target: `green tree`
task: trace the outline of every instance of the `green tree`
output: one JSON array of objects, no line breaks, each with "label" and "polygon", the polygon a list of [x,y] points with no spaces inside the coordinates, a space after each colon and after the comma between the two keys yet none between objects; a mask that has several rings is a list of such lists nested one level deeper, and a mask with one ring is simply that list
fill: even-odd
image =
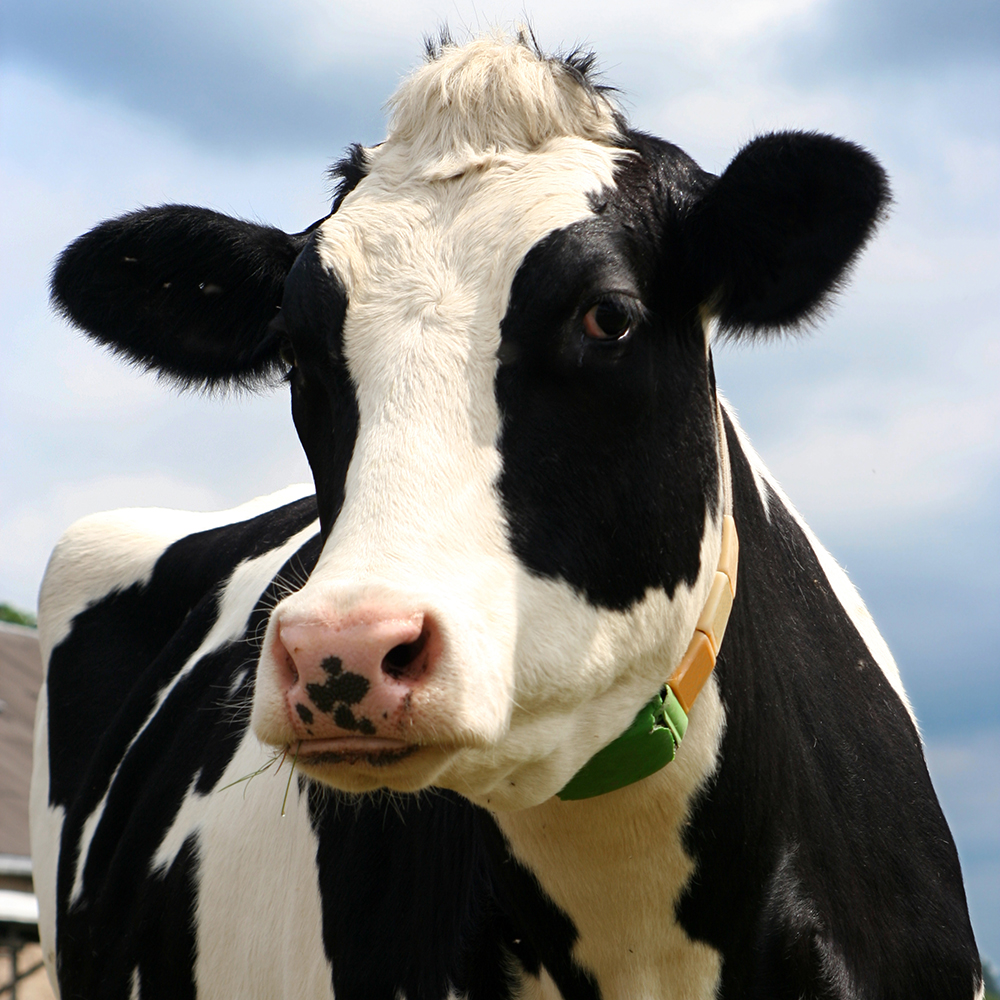
[{"label": "green tree", "polygon": [[35,615],[29,612],[22,611],[7,603],[0,603],[0,621],[32,627],[37,627],[37,620]]},{"label": "green tree", "polygon": [[1000,983],[998,983],[998,975],[996,967],[987,957],[981,957],[985,990],[984,1000],[1000,1000]]}]

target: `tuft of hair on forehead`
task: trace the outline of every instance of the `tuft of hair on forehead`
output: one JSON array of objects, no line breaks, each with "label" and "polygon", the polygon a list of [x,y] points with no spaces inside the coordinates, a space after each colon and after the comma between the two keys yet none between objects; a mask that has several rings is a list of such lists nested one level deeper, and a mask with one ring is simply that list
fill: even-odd
[{"label": "tuft of hair on forehead", "polygon": [[510,151],[532,152],[556,137],[573,137],[618,146],[626,126],[622,114],[609,97],[609,89],[593,82],[594,55],[580,50],[565,56],[545,56],[525,28],[514,38],[498,33],[481,36],[461,45],[455,45],[447,31],[427,43],[428,62],[406,79],[391,99],[388,145],[404,144],[422,150],[427,157],[458,162]]}]

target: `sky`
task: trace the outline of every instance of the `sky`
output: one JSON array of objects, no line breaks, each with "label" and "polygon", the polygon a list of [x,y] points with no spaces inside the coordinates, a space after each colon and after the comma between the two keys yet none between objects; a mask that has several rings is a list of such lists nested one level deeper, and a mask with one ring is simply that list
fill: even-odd
[{"label": "sky", "polygon": [[682,145],[703,167],[717,173],[753,135],[779,128],[811,129],[845,136],[874,151],[890,173],[894,211],[829,313],[805,336],[716,350],[718,381],[762,457],[824,543],[849,571],[893,650],[920,720],[933,778],[959,847],[980,950],[1000,962],[1000,223],[1000,5],[994,0],[719,0],[546,0],[533,4],[446,0],[239,0],[5,0],[0,15],[0,600],[31,609],[49,550],[71,520],[95,510],[140,505],[216,510],[310,477],[282,393],[231,398],[182,395],[98,352],[52,314],[46,299],[52,261],[68,242],[102,220],[147,205],[183,201],[298,232],[329,210],[327,168],[351,142],[375,143],[385,135],[384,104],[400,79],[421,62],[424,36],[447,22],[456,36],[528,20],[547,51],[593,46],[633,125]]}]

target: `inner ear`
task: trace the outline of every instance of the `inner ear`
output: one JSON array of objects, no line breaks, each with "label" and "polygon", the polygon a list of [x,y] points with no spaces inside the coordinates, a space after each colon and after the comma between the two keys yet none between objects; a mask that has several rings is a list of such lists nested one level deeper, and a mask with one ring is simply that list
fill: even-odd
[{"label": "inner ear", "polygon": [[790,132],[761,136],[745,146],[685,219],[683,229],[690,279],[710,312],[718,317],[722,332],[731,336],[794,327],[812,319],[840,286],[878,223],[884,218],[891,194],[885,173],[873,156],[853,143],[823,134]]},{"label": "inner ear", "polygon": [[58,259],[52,278],[52,301],[65,316],[93,338],[140,365],[158,371],[186,385],[246,384],[265,378],[280,365],[280,343],[267,328],[281,304],[285,278],[309,233],[294,235],[192,206],[169,205],[139,211],[105,222],[72,243]]}]

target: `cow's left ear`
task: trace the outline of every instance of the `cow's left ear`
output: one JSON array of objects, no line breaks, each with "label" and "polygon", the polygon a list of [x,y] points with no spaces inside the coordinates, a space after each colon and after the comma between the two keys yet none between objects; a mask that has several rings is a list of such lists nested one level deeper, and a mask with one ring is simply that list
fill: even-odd
[{"label": "cow's left ear", "polygon": [[859,146],[834,137],[815,133],[789,132],[760,136],[745,146],[685,218],[682,229],[690,279],[711,313],[718,317],[723,335],[757,334],[795,326],[811,319],[839,286],[876,226],[885,216],[891,195],[886,174],[876,160]]},{"label": "cow's left ear", "polygon": [[310,232],[294,235],[199,208],[181,205],[168,205],[134,212],[105,222],[72,243],[57,260],[52,279],[52,299],[57,309],[89,335],[130,360],[186,385],[253,384],[280,366],[280,343],[268,328],[282,301],[285,278]]}]

